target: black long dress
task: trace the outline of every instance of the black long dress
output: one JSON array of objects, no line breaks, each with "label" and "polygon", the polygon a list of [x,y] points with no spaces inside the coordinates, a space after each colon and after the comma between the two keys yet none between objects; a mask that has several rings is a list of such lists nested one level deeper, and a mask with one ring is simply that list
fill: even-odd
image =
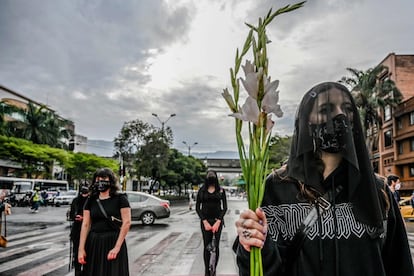
[{"label": "black long dress", "polygon": [[[119,228],[103,215],[95,198],[91,197],[85,205],[85,210],[90,210],[91,227],[86,242],[85,251],[86,249],[86,264],[83,268],[83,276],[128,276],[129,274],[128,258],[127,247],[125,241],[122,245],[117,257],[115,260],[107,261],[107,253],[115,246],[119,233]],[[100,200],[103,207],[108,217],[112,216],[121,219],[120,208],[130,208],[126,195],[122,194],[118,194],[105,200]]]}]

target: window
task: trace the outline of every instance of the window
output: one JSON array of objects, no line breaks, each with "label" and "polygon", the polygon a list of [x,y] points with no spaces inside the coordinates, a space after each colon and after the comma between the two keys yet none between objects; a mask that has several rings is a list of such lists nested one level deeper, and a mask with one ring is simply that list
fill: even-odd
[{"label": "window", "polygon": [[389,121],[391,118],[391,107],[390,105],[386,105],[384,108],[384,121]]},{"label": "window", "polygon": [[397,120],[397,127],[398,129],[402,129],[403,127],[401,118],[400,118],[398,119]]},{"label": "window", "polygon": [[414,164],[410,164],[409,167],[410,178],[411,177],[413,177],[414,175]]},{"label": "window", "polygon": [[403,154],[403,142],[399,142],[398,145],[398,154]]},{"label": "window", "polygon": [[411,138],[410,141],[410,151],[414,151],[414,138]]},{"label": "window", "polygon": [[389,131],[384,132],[384,147],[388,147],[392,146],[392,130],[387,130]]},{"label": "window", "polygon": [[414,125],[414,112],[411,112],[410,115],[410,125]]}]

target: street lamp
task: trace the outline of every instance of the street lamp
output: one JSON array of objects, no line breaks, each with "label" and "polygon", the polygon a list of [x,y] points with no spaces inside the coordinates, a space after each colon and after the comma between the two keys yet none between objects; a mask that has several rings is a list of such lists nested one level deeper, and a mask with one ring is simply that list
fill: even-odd
[{"label": "street lamp", "polygon": [[170,115],[165,121],[161,121],[157,114],[156,113],[152,113],[152,116],[156,117],[161,124],[162,128],[161,126],[162,134],[164,134],[164,127],[165,123],[167,123],[170,118],[171,120],[171,118],[176,116],[176,114],[175,113],[171,114]]},{"label": "street lamp", "polygon": [[197,146],[198,142],[194,142],[193,145],[190,145],[186,143],[188,142],[184,141],[182,143],[188,146],[188,156],[190,156],[191,148],[193,148],[196,144]]}]

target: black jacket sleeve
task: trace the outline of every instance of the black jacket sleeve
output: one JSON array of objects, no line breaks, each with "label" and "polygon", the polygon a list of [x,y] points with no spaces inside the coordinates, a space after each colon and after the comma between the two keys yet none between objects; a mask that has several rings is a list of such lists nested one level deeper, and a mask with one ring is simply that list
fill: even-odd
[{"label": "black jacket sleeve", "polygon": [[224,188],[221,193],[222,208],[219,219],[222,221],[223,221],[223,219],[227,211],[227,200]]},{"label": "black jacket sleeve", "polygon": [[412,259],[404,222],[399,209],[398,203],[394,200],[391,191],[387,188],[387,193],[390,204],[388,215],[385,240],[382,251],[383,261],[387,276],[399,275],[410,276],[414,276],[414,271]]},{"label": "black jacket sleeve", "polygon": [[200,220],[204,220],[205,218],[202,213],[201,210],[201,193],[203,192],[202,187],[197,194],[196,205],[196,211],[200,219]]},{"label": "black jacket sleeve", "polygon": [[79,199],[77,196],[76,198],[74,198],[70,206],[70,210],[69,217],[70,221],[74,221],[77,211],[77,207],[78,205],[77,203]]},{"label": "black jacket sleeve", "polygon": [[[269,276],[278,275],[277,271],[281,268],[281,259],[276,245],[271,238],[270,235],[267,235],[264,247],[262,249],[261,253],[262,257],[263,273],[265,276]],[[238,244],[238,240],[236,240],[236,244],[234,245],[234,249],[236,249],[237,257],[237,262],[239,270],[239,276],[250,276],[250,253],[244,249],[242,245]]]}]

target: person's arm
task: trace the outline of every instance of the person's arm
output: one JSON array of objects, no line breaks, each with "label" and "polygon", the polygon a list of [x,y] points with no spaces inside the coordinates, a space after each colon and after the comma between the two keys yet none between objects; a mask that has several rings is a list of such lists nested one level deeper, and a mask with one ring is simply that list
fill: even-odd
[{"label": "person's arm", "polygon": [[78,251],[78,262],[81,264],[86,264],[86,255],[85,246],[87,237],[90,230],[91,223],[90,216],[90,210],[85,209],[83,213],[83,218],[80,236],[80,239]]},{"label": "person's arm", "polygon": [[212,227],[208,222],[206,218],[204,216],[201,209],[201,195],[202,191],[201,188],[197,194],[196,207],[196,211],[199,217],[203,224],[204,228],[206,231],[210,231],[212,228]]},{"label": "person's arm", "polygon": [[120,208],[122,223],[121,228],[115,245],[114,248],[109,251],[107,257],[108,260],[112,260],[116,259],[119,252],[127,234],[130,228],[131,222],[131,209],[130,207]]},{"label": "person's arm", "polygon": [[217,232],[219,228],[222,223],[222,222],[227,211],[227,203],[226,196],[224,188],[221,193],[221,202],[222,206],[221,207],[221,211],[219,217],[216,221],[212,227],[212,231],[215,232]]},{"label": "person's arm", "polygon": [[76,214],[77,210],[77,206],[78,198],[79,197],[74,198],[70,206],[70,208],[69,217],[70,221],[74,221],[75,219]]},{"label": "person's arm", "polygon": [[[250,275],[250,252],[252,247],[256,247],[261,248],[262,262],[264,275],[277,275],[277,272],[281,264],[281,258],[275,242],[271,239],[270,234],[267,233],[267,222],[265,214],[259,207],[254,213],[252,210],[246,210],[241,213],[240,217],[236,222],[236,227],[238,236],[233,248],[236,252],[237,256],[237,263],[239,270],[239,276],[246,276]],[[244,234],[248,232],[248,235]]]}]

